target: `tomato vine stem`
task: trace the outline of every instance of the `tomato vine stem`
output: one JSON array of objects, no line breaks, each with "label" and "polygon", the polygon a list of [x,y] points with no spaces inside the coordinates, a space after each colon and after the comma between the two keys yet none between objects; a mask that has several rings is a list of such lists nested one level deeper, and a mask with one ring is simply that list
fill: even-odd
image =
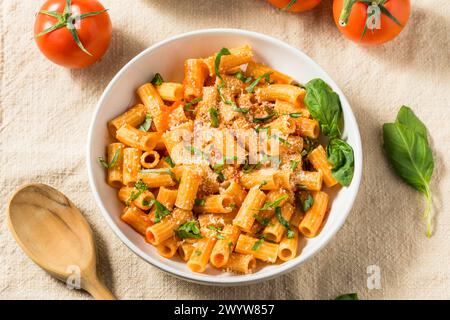
[{"label": "tomato vine stem", "polygon": [[65,7],[63,13],[53,11],[43,10],[39,11],[39,14],[47,15],[55,18],[58,20],[57,23],[43,31],[35,35],[35,38],[37,38],[64,27],[68,29],[77,45],[82,51],[92,57],[92,54],[85,48],[80,39],[75,25],[77,22],[89,17],[95,16],[103,13],[107,11],[108,9],[93,12],[89,12],[77,15],[72,14],[72,7],[71,0],[66,0]]},{"label": "tomato vine stem", "polygon": [[377,5],[379,6],[384,4],[387,0],[344,0],[344,3],[339,20],[339,25],[343,27],[347,25],[350,15],[354,5],[358,2],[361,2],[370,5]]}]

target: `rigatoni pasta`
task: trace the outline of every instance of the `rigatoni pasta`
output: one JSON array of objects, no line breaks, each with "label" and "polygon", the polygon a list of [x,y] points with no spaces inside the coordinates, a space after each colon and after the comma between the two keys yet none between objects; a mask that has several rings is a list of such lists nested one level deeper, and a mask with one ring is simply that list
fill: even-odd
[{"label": "rigatoni pasta", "polygon": [[162,257],[183,260],[192,272],[206,272],[209,263],[212,268],[244,274],[255,272],[259,264],[282,262],[294,259],[299,253],[299,244],[302,239],[317,236],[323,225],[330,205],[328,194],[322,188],[339,184],[333,176],[333,166],[328,162],[326,151],[318,140],[321,125],[311,114],[304,102],[306,90],[290,76],[254,60],[252,49],[248,44],[237,48],[223,49],[207,57],[194,57],[185,61],[183,83],[164,81],[160,75],[137,89],[139,100],[125,112],[108,122],[108,130],[114,141],[107,146],[107,160],[98,159],[107,170],[107,183],[118,190],[117,195],[124,208],[121,219],[153,245]]}]

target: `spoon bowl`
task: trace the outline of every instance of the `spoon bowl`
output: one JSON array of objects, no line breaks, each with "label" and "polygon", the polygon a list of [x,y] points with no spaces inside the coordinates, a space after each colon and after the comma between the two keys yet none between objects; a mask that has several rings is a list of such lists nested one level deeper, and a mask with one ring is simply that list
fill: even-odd
[{"label": "spoon bowl", "polygon": [[12,197],[9,204],[8,217],[9,227],[14,237],[24,251],[35,263],[58,279],[65,281],[74,274],[74,270],[79,271],[80,283],[81,287],[98,299],[115,299],[112,294],[98,278],[96,268],[96,251],[92,231],[82,214],[68,198],[54,188],[41,184],[30,184],[19,189]]}]

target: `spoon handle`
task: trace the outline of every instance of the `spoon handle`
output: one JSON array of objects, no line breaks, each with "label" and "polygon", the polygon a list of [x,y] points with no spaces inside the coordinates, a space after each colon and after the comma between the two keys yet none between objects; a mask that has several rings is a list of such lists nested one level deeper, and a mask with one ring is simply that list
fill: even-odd
[{"label": "spoon handle", "polygon": [[85,281],[84,285],[84,289],[88,292],[97,300],[118,300],[105,285],[104,283],[99,280],[97,276],[93,276],[95,277],[90,277]]}]

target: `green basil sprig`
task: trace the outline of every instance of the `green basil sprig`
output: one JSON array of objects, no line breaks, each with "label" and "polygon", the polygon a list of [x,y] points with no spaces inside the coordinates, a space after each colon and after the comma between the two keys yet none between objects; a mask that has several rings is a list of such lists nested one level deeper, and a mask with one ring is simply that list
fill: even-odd
[{"label": "green basil sprig", "polygon": [[426,206],[424,216],[427,222],[426,235],[430,238],[432,231],[432,218],[431,214],[432,206],[432,199],[430,187],[429,185],[434,168],[434,161],[432,151],[429,145],[427,137],[427,130],[424,124],[415,115],[409,107],[402,106],[399,112],[395,123],[385,123],[383,126],[383,138],[384,142],[383,146],[386,155],[393,167],[396,173],[408,184],[420,192],[423,193],[426,199]]}]

